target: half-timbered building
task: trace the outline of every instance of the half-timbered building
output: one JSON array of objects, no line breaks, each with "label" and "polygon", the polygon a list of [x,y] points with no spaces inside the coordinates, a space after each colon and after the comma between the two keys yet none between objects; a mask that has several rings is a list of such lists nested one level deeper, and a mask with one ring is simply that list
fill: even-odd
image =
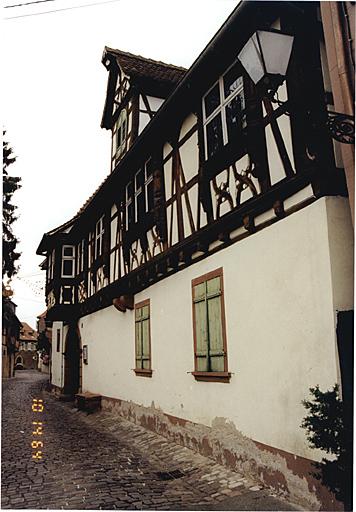
[{"label": "half-timbered building", "polygon": [[[267,484],[291,493],[293,497],[312,509],[331,506],[324,488],[310,475],[311,461],[320,459],[320,454],[309,447],[300,425],[305,412],[302,403],[312,385],[327,389],[341,380],[338,352],[344,350],[336,332],[343,313],[352,309],[352,227],[339,142],[334,141],[325,126],[333,100],[318,2],[241,2],[189,70],[105,47],[102,62],[109,74],[102,124],[112,135],[111,172],[74,218],[43,236],[37,252],[47,257],[46,272],[47,318],[53,320],[52,357],[52,385],[66,395],[89,391],[102,395],[102,405],[173,440],[197,450],[233,468],[251,470]],[[254,32],[269,29],[295,36],[286,78],[274,97],[254,83],[237,56]]]}]

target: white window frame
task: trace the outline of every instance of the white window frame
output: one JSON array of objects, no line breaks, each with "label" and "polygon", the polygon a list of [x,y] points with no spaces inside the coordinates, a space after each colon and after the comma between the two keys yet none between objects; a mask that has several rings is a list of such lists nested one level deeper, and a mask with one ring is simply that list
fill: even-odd
[{"label": "white window frame", "polygon": [[77,270],[76,268],[77,274],[80,274],[84,269],[84,238],[77,246]]},{"label": "white window frame", "polygon": [[150,176],[148,176],[147,169],[147,165],[150,161],[152,159],[150,159],[145,162],[144,170],[144,174],[145,182],[144,180],[145,198],[145,212],[147,213],[149,212],[148,189],[149,184],[153,181],[153,171]]},{"label": "white window frame", "polygon": [[103,216],[97,221],[95,229],[95,258],[100,257],[103,251],[103,244],[104,230],[105,232],[104,225],[104,216]]},{"label": "white window frame", "polygon": [[[123,108],[114,126],[113,137],[113,157],[116,159],[122,155],[126,148],[126,144],[128,132],[128,117],[127,113],[126,108]],[[125,122],[125,130],[120,130],[120,141],[118,141],[118,134],[120,129]]]},{"label": "white window frame", "polygon": [[[62,248],[62,256],[61,273],[61,277],[64,278],[74,278],[75,276],[75,246],[71,245],[63,245]],[[72,261],[72,274],[70,275],[64,274],[64,261],[69,261],[67,260]],[[66,248],[71,248],[72,250],[72,256],[64,255],[64,252]]]},{"label": "white window frame", "polygon": [[129,207],[132,203],[133,199],[133,197],[129,195],[129,188],[131,184],[133,185],[131,181],[126,185],[125,190],[125,228],[127,232],[129,228],[128,221],[129,223],[128,217],[128,213]]},{"label": "white window frame", "polygon": [[140,172],[142,172],[141,168],[135,175],[134,178],[134,206],[135,210],[134,213],[135,223],[138,222],[138,199],[140,195],[142,192],[142,186],[138,186],[137,183],[137,178]]},{"label": "white window frame", "polygon": [[54,276],[54,249],[49,253],[48,262],[48,282],[52,280]]},{"label": "white window frame", "polygon": [[[219,78],[210,88],[202,98],[203,126],[204,138],[205,160],[208,160],[207,130],[207,126],[220,111],[222,123],[222,128],[223,144],[224,146],[229,142],[228,137],[228,132],[226,118],[226,108],[227,104],[231,102],[234,97],[238,95],[242,92],[244,92],[244,87],[243,78],[241,75],[241,82],[237,89],[230,94],[227,98],[225,98],[224,87],[224,78],[225,76],[235,64],[232,64]],[[216,107],[214,111],[210,113],[208,117],[206,117],[205,104],[205,99],[214,88],[219,83],[220,104]]]}]

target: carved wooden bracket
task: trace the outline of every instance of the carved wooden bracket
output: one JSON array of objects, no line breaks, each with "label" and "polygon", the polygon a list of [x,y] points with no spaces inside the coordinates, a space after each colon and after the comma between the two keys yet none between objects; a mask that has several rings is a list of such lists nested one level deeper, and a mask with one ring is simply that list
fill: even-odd
[{"label": "carved wooden bracket", "polygon": [[245,229],[250,232],[253,232],[255,228],[253,216],[249,215],[246,215],[243,219],[243,224]]},{"label": "carved wooden bracket", "polygon": [[283,218],[285,215],[285,213],[283,201],[279,200],[275,201],[275,202],[273,206],[274,210],[275,213],[278,218]]},{"label": "carved wooden bracket", "polygon": [[113,304],[115,308],[119,311],[124,312],[128,309],[130,310],[134,309],[134,296],[132,295],[124,295],[113,299]]}]

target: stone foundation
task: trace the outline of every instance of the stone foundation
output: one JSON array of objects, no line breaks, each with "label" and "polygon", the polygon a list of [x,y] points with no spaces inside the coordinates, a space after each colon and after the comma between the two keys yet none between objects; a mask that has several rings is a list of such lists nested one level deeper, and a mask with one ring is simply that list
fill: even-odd
[{"label": "stone foundation", "polygon": [[102,410],[119,415],[132,422],[142,426],[165,437],[172,442],[189,448],[226,466],[230,469],[245,473],[257,478],[265,485],[288,494],[291,501],[297,503],[306,510],[343,510],[343,505],[316,479],[311,474],[317,472],[312,461],[249,439],[240,433],[234,425],[222,418],[216,418],[213,423],[212,428],[167,414],[156,408],[140,406],[134,403],[102,396]]}]

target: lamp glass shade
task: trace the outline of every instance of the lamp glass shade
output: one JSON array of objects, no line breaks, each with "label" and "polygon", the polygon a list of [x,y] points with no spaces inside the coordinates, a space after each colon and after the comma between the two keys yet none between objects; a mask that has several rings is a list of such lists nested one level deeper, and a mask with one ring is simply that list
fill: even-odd
[{"label": "lamp glass shade", "polygon": [[264,31],[256,31],[250,38],[240,52],[238,57],[242,64],[253,81],[256,85],[265,75],[286,75],[288,65],[291,53],[294,37],[280,32]]}]

